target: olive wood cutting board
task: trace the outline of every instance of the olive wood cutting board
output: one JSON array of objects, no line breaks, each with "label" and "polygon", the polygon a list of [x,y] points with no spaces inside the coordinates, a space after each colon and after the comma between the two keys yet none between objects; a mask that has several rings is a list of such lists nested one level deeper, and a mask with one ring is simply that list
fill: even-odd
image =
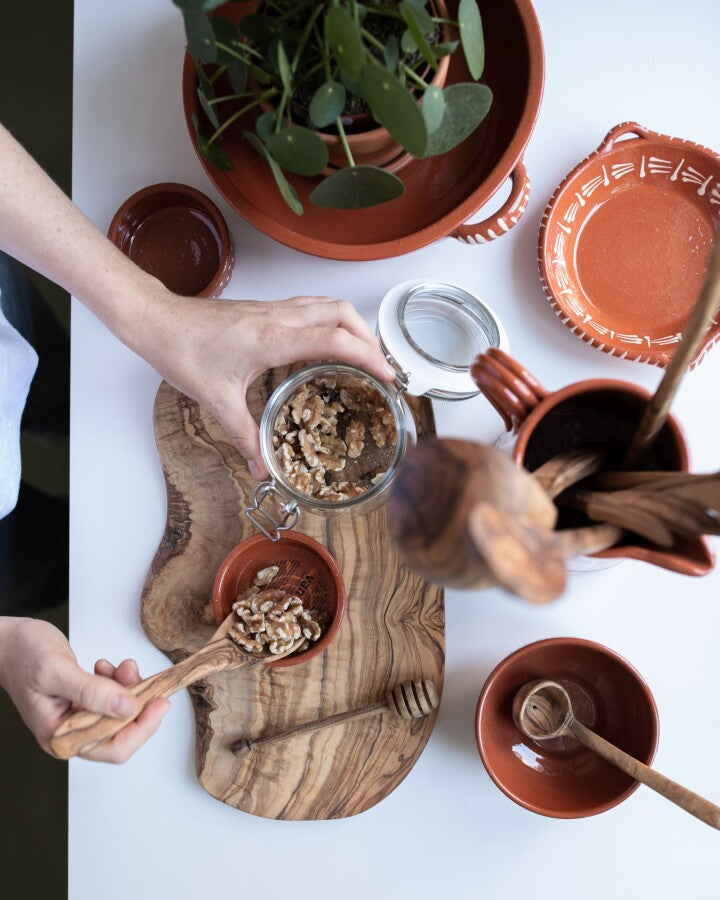
[{"label": "olive wood cutting board", "polygon": [[[342,723],[235,756],[230,745],[239,738],[254,739],[382,700],[389,689],[401,682],[421,678],[433,680],[440,695],[444,670],[444,601],[442,589],[429,585],[403,566],[390,539],[383,508],[361,516],[320,517],[303,512],[297,529],[318,540],[334,556],[345,580],[349,603],[339,635],[325,653],[301,666],[273,669],[262,666],[214,675],[190,688],[196,721],[196,767],[199,781],[209,794],[236,808],[263,817],[294,820],[343,818],[363,812],[390,794],[412,769],[430,736],[438,711],[418,720],[404,721],[387,710],[373,717]],[[165,531],[143,587],[142,625],[152,642],[175,663],[203,645],[216,627],[203,618],[219,565],[232,547],[255,532],[243,511],[251,502],[255,484],[243,460],[216,421],[193,401],[163,381],[154,405],[154,430],[166,481],[168,509]],[[288,376],[289,368],[267,373],[250,388],[248,402],[257,421],[273,388]],[[420,438],[434,435],[434,418],[429,400],[412,401]]]}]

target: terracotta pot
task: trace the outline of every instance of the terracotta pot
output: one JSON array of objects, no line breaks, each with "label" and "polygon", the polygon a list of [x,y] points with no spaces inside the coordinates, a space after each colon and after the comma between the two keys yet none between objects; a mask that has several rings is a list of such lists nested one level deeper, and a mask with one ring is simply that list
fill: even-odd
[{"label": "terracotta pot", "polygon": [[182,295],[217,299],[230,281],[235,261],[234,245],[224,218],[216,205],[200,191],[180,183],[159,183],[141,189],[125,201],[115,214],[108,229],[108,238],[143,270],[156,277],[171,290]]},{"label": "terracotta pot", "polygon": [[640,784],[571,738],[561,738],[540,742],[529,739],[518,729],[512,718],[512,702],[517,691],[531,680],[558,680],[569,692],[578,719],[603,737],[648,765],[652,763],[658,743],[659,727],[657,707],[649,688],[639,673],[621,656],[600,644],[575,638],[554,638],[536,642],[519,649],[499,663],[487,679],[478,702],[476,714],[476,737],[483,764],[496,785],[513,801],[533,812],[546,816],[568,819],[594,815],[610,809],[629,797]]},{"label": "terracotta pot", "polygon": [[[538,260],[545,292],[560,321],[586,342],[609,354],[660,366],[668,365],[705,278],[711,246],[720,228],[720,155],[699,145],[653,132],[632,121],[612,127],[596,150],[567,175],[548,203],[540,230]],[[720,338],[720,317],[716,317],[692,365],[696,365]]]},{"label": "terracotta pot", "polygon": [[[347,138],[355,163],[359,165],[383,166],[400,157],[403,164],[391,168],[394,173],[409,163],[413,156],[404,152],[402,147],[396,142],[384,127],[372,127],[367,130],[356,133],[348,133]],[[330,165],[336,167],[346,167],[348,163],[339,136],[318,131],[318,135],[328,147]],[[444,56],[441,60],[430,84],[440,88],[444,87],[450,63],[450,56]],[[444,0],[431,0],[437,17],[447,19],[448,11]],[[446,23],[443,27],[443,42],[449,42],[451,38],[450,27]],[[368,114],[368,121],[376,126],[373,116]],[[455,52],[462,52],[460,48]]]},{"label": "terracotta pot", "polygon": [[325,609],[330,617],[330,624],[320,638],[306,650],[266,664],[274,668],[285,668],[306,662],[323,652],[336,637],[344,616],[346,604],[346,593],[343,577],[335,561],[325,548],[312,538],[298,532],[285,532],[279,542],[273,542],[261,535],[255,535],[243,541],[230,552],[219,568],[213,588],[213,602],[216,621],[219,626],[229,614],[238,594],[252,585],[256,574],[264,568],[275,565],[279,567],[279,573],[273,581],[273,587],[287,591],[301,598],[306,609]]},{"label": "terracotta pot", "polygon": [[[471,372],[478,386],[502,417],[509,435],[499,443],[504,449],[508,449],[516,463],[532,471],[564,449],[590,445],[607,446],[609,454],[609,467],[618,467],[644,409],[652,396],[648,391],[631,383],[613,379],[589,379],[572,384],[556,391],[547,391],[527,370],[501,350],[494,348],[477,357]],[[569,569],[579,571],[606,567],[602,560],[630,558],[650,563],[682,574],[697,576],[707,574],[714,566],[714,558],[704,538],[678,538],[670,550],[661,550],[644,543],[621,544],[595,554],[590,558],[575,559]],[[689,454],[683,431],[674,416],[670,415],[652,448],[640,462],[639,467],[645,469],[689,471]]]},{"label": "terracotta pot", "polygon": [[[483,26],[488,50],[483,81],[492,89],[495,98],[487,118],[473,134],[447,154],[426,159],[409,159],[402,172],[405,194],[379,208],[345,211],[315,207],[308,200],[317,180],[290,175],[305,212],[297,217],[280,197],[268,166],[242,136],[243,129],[254,129],[254,113],[249,113],[225,132],[223,146],[235,167],[230,171],[219,170],[198,156],[210,179],[237,213],[266,234],[295,249],[329,259],[368,260],[392,257],[423,247],[446,235],[467,243],[483,244],[505,234],[518,222],[528,203],[529,181],[522,157],[536,121],[542,95],[544,74],[543,48],[539,25],[530,0],[509,0],[503,3],[483,4]],[[197,98],[197,76],[191,56],[186,54],[183,72],[183,101],[189,137],[198,151],[192,117],[202,115]],[[512,191],[499,210],[478,223],[465,224],[501,187],[511,177]],[[451,56],[446,84],[468,81],[470,77],[461,51]],[[230,4],[230,13],[244,16],[250,4]],[[451,0],[447,6],[451,17],[456,14],[458,4]]]}]

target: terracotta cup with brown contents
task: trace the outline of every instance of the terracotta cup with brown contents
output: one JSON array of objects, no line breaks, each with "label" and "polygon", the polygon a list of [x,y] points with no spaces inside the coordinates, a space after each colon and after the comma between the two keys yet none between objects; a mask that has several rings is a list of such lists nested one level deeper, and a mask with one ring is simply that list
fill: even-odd
[{"label": "terracotta cup with brown contents", "polygon": [[[475,382],[503,419],[508,435],[501,439],[500,446],[510,452],[515,462],[531,472],[563,450],[592,445],[607,447],[609,468],[618,468],[642,413],[651,396],[646,390],[629,382],[613,379],[590,379],[577,382],[555,391],[546,390],[524,367],[502,350],[492,348],[476,358],[471,371]],[[646,562],[683,574],[697,576],[707,574],[713,568],[714,558],[703,538],[678,538],[671,549],[661,550],[639,538],[573,561],[571,570],[584,571],[606,567],[610,559],[631,558]],[[683,432],[676,418],[671,414],[654,444],[640,461],[638,469],[689,471],[689,453]],[[559,523],[560,528],[581,524],[576,512],[562,509]]]}]

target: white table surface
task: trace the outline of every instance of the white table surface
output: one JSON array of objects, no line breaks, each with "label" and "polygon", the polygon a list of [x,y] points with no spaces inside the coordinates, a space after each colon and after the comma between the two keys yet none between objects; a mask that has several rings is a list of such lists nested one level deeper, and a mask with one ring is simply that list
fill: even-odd
[{"label": "white table surface", "polygon": [[[394,793],[370,811],[346,821],[290,823],[261,820],[222,804],[201,790],[194,773],[194,725],[189,697],[179,693],[157,736],[123,768],[73,761],[70,767],[70,900],[233,898],[249,894],[271,898],[430,898],[459,893],[486,898],[547,897],[578,888],[584,898],[720,897],[718,834],[643,787],[622,805],[600,816],[564,822],[533,815],[508,800],[489,779],[476,752],[473,723],[476,699],[488,673],[506,654],[535,639],[566,634],[598,640],[627,657],[648,680],[662,718],[657,768],[703,794],[720,801],[720,680],[716,677],[720,628],[720,570],[696,580],[630,561],[604,572],[573,577],[564,598],[548,608],[532,608],[498,590],[446,596],[446,679],[438,724],[418,764]],[[513,353],[551,388],[590,376],[618,377],[654,388],[659,370],[609,357],[584,344],[559,324],[542,295],[535,262],[537,232],[545,203],[563,176],[598,144],[610,126],[632,118],[656,130],[720,149],[718,105],[720,6],[715,0],[604,0],[535,0],[547,53],[544,102],[525,157],[533,185],[527,213],[513,232],[487,246],[470,247],[447,238],[403,258],[355,264],[317,259],[285,248],[249,226],[221,200],[197,161],[184,127],[180,95],[183,38],[181,17],[169,0],[75,0],[74,199],[103,231],[124,198],[146,184],[170,179],[194,185],[219,202],[237,245],[237,266],[226,297],[280,298],[302,292],[346,296],[373,322],[379,300],[390,285],[419,275],[459,282],[489,301],[505,321]],[[168,664],[140,630],[140,589],[165,524],[165,489],[153,437],[151,411],[159,377],[75,301],[72,327],[71,638],[80,662],[90,668],[97,657],[135,657],[147,675]],[[696,469],[717,469],[720,432],[717,402],[719,348],[683,384],[674,407],[688,434]],[[492,441],[499,433],[499,419],[482,398],[459,405],[435,405],[439,433]],[[300,877],[261,863],[284,846]]]}]

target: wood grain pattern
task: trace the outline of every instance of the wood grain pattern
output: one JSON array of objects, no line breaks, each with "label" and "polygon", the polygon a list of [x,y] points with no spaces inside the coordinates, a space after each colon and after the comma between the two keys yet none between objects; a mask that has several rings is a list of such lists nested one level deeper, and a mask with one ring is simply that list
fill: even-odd
[{"label": "wood grain pattern", "polygon": [[[236,757],[231,748],[239,738],[254,739],[375,702],[390,688],[401,682],[427,677],[441,692],[444,669],[444,610],[442,589],[428,585],[402,565],[387,530],[384,508],[360,517],[321,517],[303,512],[298,529],[322,543],[335,558],[345,579],[349,602],[344,623],[329,651],[301,666],[283,669],[260,667],[214,675],[189,688],[196,717],[196,768],[201,785],[213,796],[234,807],[260,816],[282,819],[332,819],[358,814],[383,799],[402,781],[417,760],[432,730],[438,712],[407,722],[388,711],[369,720],[349,721]],[[207,642],[215,626],[203,624],[202,613],[211,598],[214,575],[227,552],[254,531],[243,514],[255,486],[243,460],[213,418],[164,382],[155,401],[154,420],[157,444],[167,484],[168,522],[143,590],[141,620],[149,639],[175,663]],[[257,421],[272,390],[291,370],[285,369],[267,373],[251,387],[248,399]],[[420,438],[434,434],[432,409],[428,400],[413,402]]]}]

